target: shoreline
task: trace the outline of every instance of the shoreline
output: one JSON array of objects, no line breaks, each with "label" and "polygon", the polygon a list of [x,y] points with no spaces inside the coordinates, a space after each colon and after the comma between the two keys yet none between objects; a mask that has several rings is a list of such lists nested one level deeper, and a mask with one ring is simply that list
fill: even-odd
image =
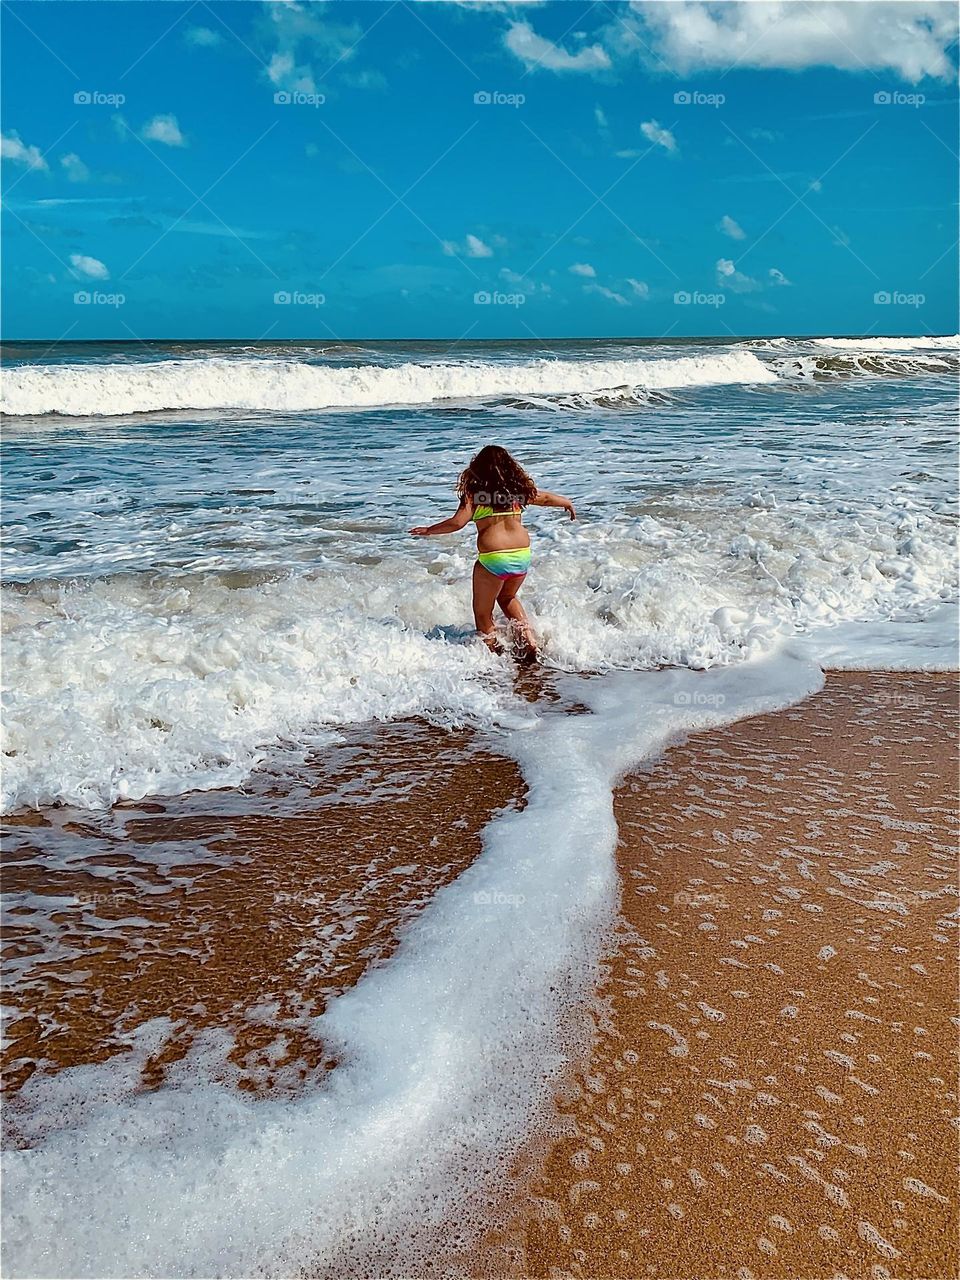
[{"label": "shoreline", "polygon": [[[900,786],[891,759],[911,761],[946,819],[941,792],[955,730],[955,678],[948,675],[829,673],[825,690],[795,705],[693,735],[624,779],[615,792],[622,905],[593,1005],[596,1036],[592,1058],[561,1078],[558,1110],[532,1138],[490,1219],[499,1224],[480,1245],[480,1271],[466,1269],[462,1235],[452,1226],[446,1263],[462,1275],[774,1279],[802,1262],[805,1276],[941,1275],[900,1268],[905,1259],[927,1258],[934,1230],[925,1224],[905,1249],[918,1207],[929,1223],[956,1205],[956,1185],[922,1160],[931,1130],[921,1115],[897,1193],[903,1205],[892,1218],[853,1196],[864,1162],[874,1171],[892,1154],[887,1091],[876,1083],[890,1045],[859,1050],[859,1040],[889,1032],[890,1013],[877,1002],[902,998],[850,978],[858,930],[833,920],[835,909],[850,910],[851,876],[879,889],[881,906],[858,904],[874,931],[897,938],[932,902],[928,867],[910,862],[916,795]],[[82,893],[103,884],[75,863],[76,928],[92,929],[83,907],[110,921],[97,971],[141,1020],[173,1014],[176,1035],[144,1060],[143,1086],[155,1088],[205,1028],[231,1037],[235,1085],[262,1097],[294,1094],[335,1065],[310,1035],[310,1022],[328,1000],[390,957],[398,933],[436,893],[475,863],[487,823],[498,811],[523,807],[525,788],[515,765],[464,735],[443,735],[402,722],[348,735],[319,773],[306,767],[296,785],[262,775],[248,794],[217,791],[117,808],[102,819],[64,812],[54,842],[77,841],[100,868],[122,877],[114,898],[84,903]],[[46,966],[32,1026],[11,1025],[19,1044],[7,1067],[15,1090],[25,1056],[49,1068],[101,1060],[123,1048],[102,1019],[111,1001],[92,1009],[85,993],[92,954],[80,948]],[[153,915],[154,938],[186,918],[193,944],[163,958],[140,947],[124,884],[137,886],[137,915]],[[853,870],[835,850],[827,888],[817,885],[824,855],[804,851],[833,828],[864,845]],[[263,980],[291,965],[309,1000],[271,1005]],[[812,1046],[819,1016],[848,991],[855,1018],[840,1017],[828,1044]],[[303,982],[304,942],[337,921],[341,924],[314,957],[328,977]],[[383,848],[386,833],[395,844],[381,867],[354,858],[344,875],[343,849]],[[912,1046],[922,1055],[945,1043],[939,1012]],[[20,819],[16,861],[53,811]],[[874,829],[849,806],[859,794],[882,799]],[[463,816],[463,794],[478,790],[484,813],[472,827]],[[923,1096],[919,1057],[893,1074]],[[42,893],[43,869],[16,870],[26,889]],[[125,839],[144,857],[136,868],[116,851]],[[842,812],[825,825],[824,787]],[[847,1085],[860,1108],[852,1121],[843,1109]],[[925,952],[927,974],[911,981],[927,985],[938,970]],[[867,844],[879,831],[887,843],[868,857]],[[749,1230],[751,1245],[733,1257],[732,1246]],[[849,1166],[827,1174],[838,1149]],[[807,934],[832,938],[812,951]],[[16,1107],[7,1125],[16,1141]],[[879,751],[884,767],[865,767]],[[788,1070],[773,1059],[792,1054]],[[938,1079],[952,1079],[938,1059]]]},{"label": "shoreline", "polygon": [[556,1139],[509,1232],[522,1276],[757,1280],[780,1277],[945,1277],[956,1273],[957,1174],[949,1158],[956,1144],[957,1070],[950,1053],[957,1029],[955,946],[957,803],[954,785],[957,693],[955,676],[828,672],[825,690],[790,708],[688,738],[651,767],[627,775],[616,794],[622,903],[616,943],[604,959],[593,1054],[558,1109],[569,1135]]},{"label": "shoreline", "polygon": [[[52,1071],[102,1061],[125,1050],[150,1020],[169,1019],[171,1033],[145,1066],[144,1085],[154,1088],[204,1033],[233,1042],[228,1055],[242,1090],[289,1092],[318,1079],[331,1065],[310,1027],[329,1002],[391,956],[401,931],[440,887],[455,879],[479,856],[484,827],[502,808],[523,807],[524,789],[515,766],[463,732],[440,735],[422,723],[399,722],[344,731],[341,742],[292,772],[260,770],[243,786],[119,804],[103,811],[50,808],[7,815],[3,860],[4,894],[26,896],[8,908],[3,957],[16,982],[6,988],[7,1017],[2,1065],[4,1088],[15,1093],[39,1066]],[[480,822],[471,830],[462,819],[460,797],[469,785]]]}]

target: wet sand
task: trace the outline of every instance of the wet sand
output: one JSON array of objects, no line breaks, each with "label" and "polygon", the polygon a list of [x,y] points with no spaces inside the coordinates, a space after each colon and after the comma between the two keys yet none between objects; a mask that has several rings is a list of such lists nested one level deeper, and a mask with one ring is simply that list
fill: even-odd
[{"label": "wet sand", "polygon": [[533,1221],[520,1226],[521,1274],[548,1277],[821,1278],[954,1277],[957,1273],[957,684],[947,677],[833,674],[823,693],[786,712],[692,738],[649,771],[628,779],[617,795],[624,916],[601,991],[595,1052],[560,1107],[572,1134],[556,1142],[531,1192]]},{"label": "wet sand", "polygon": [[402,926],[480,854],[482,828],[503,806],[521,804],[524,790],[515,765],[480,749],[471,736],[408,722],[347,732],[341,745],[291,771],[288,760],[277,775],[263,769],[243,788],[123,805],[103,814],[64,809],[24,812],[7,818],[3,851],[5,1005],[4,1085],[14,1091],[39,1068],[54,1070],[107,1058],[129,1047],[129,1038],[153,1018],[171,1020],[161,1048],[145,1065],[144,1086],[160,1084],[167,1064],[184,1056],[200,1034],[217,1036],[225,1046],[227,1073],[242,1088],[275,1092],[297,1089],[329,1064],[309,1025],[329,1000],[391,954]]},{"label": "wet sand", "polygon": [[[598,997],[596,1047],[559,1103],[561,1136],[544,1156],[537,1138],[512,1228],[478,1251],[476,1271],[532,1276],[760,1280],[954,1276],[956,1272],[956,838],[956,683],[944,677],[857,675],[828,676],[826,691],[794,709],[695,737],[625,783],[616,795],[624,908]],[[480,749],[471,737],[402,724],[359,729],[319,760],[256,775],[245,789],[119,806],[103,816],[56,809],[10,819],[4,851],[6,1002],[5,1081],[13,1091],[33,1073],[113,1056],[151,1019],[170,1018],[169,1034],[145,1068],[144,1085],[156,1085],[200,1035],[219,1034],[238,1087],[274,1093],[300,1089],[330,1066],[309,1027],[326,1002],[390,955],[403,925],[480,853],[482,827],[502,806],[524,803],[516,766]]]}]

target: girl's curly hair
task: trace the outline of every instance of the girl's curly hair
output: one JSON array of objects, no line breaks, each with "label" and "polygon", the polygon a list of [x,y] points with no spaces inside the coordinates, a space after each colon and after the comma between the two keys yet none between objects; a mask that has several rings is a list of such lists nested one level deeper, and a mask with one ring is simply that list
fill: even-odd
[{"label": "girl's curly hair", "polygon": [[537,486],[528,474],[506,449],[495,445],[490,445],[481,449],[471,460],[468,466],[460,475],[457,486],[457,494],[462,501],[468,498],[476,504],[490,505],[495,510],[508,510],[516,506],[523,507],[532,502],[537,493]]}]

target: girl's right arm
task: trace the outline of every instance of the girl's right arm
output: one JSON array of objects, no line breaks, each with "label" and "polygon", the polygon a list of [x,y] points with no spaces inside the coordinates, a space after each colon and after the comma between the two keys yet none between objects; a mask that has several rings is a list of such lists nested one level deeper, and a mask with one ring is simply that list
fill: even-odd
[{"label": "girl's right arm", "polygon": [[470,520],[473,509],[473,502],[467,497],[460,505],[457,511],[452,517],[428,526],[416,526],[408,531],[415,536],[426,536],[439,535],[454,532],[465,527]]},{"label": "girl's right arm", "polygon": [[576,520],[576,514],[573,503],[566,497],[543,490],[538,490],[536,495],[532,500],[532,505],[561,508],[568,512],[571,520]]}]

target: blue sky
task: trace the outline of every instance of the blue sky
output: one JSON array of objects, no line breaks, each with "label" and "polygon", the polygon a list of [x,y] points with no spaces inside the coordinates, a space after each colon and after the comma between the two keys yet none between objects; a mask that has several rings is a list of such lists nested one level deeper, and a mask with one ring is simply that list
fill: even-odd
[{"label": "blue sky", "polygon": [[913,2],[582,3],[421,2],[199,3],[16,1],[3,4],[4,335],[9,338],[452,338],[956,332],[957,326],[957,126],[955,6]]}]

